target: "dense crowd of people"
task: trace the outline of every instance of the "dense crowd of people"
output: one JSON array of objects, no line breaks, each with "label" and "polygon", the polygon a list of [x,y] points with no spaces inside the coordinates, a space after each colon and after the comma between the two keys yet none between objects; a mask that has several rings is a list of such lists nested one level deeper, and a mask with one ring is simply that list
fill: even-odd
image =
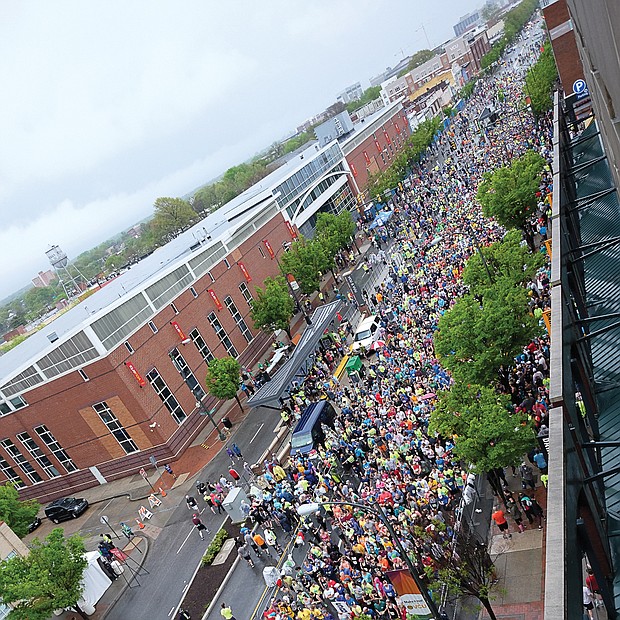
[{"label": "dense crowd of people", "polygon": [[[452,379],[436,360],[432,337],[440,316],[467,290],[459,276],[477,244],[483,246],[503,238],[503,228],[484,218],[475,203],[475,192],[483,173],[506,164],[530,148],[549,158],[551,127],[547,118],[535,124],[532,116],[516,108],[522,97],[522,83],[517,72],[506,71],[480,82],[463,111],[457,114],[409,179],[409,187],[392,197],[393,217],[379,231],[367,231],[380,253],[374,262],[388,271],[378,287],[364,292],[369,311],[380,318],[379,346],[354,380],[340,383],[332,373],[346,349],[347,331],[336,327],[304,383],[294,386],[282,413],[283,420],[293,423],[308,404],[325,396],[341,410],[332,427],[324,429],[325,441],[310,455],[292,454],[287,464],[269,458],[260,474],[244,471],[261,490],[242,506],[252,525],[241,531],[237,552],[252,568],[260,557],[267,566],[282,554],[285,539],[304,551],[305,559],[296,562],[290,552],[281,567],[280,586],[263,615],[278,620],[326,620],[364,615],[378,619],[406,619],[406,613],[387,574],[407,566],[379,514],[346,505],[324,506],[315,516],[299,518],[296,506],[322,500],[363,504],[383,510],[419,574],[432,581],[438,570],[445,545],[459,526],[459,508],[468,473],[454,453],[452,438],[431,435],[427,429],[437,392],[449,388]],[[517,409],[530,415],[541,438],[548,432],[548,392],[549,338],[543,335],[529,343],[510,368],[502,368],[496,382]],[[546,454],[535,449],[507,474],[521,479],[521,493],[510,492],[505,470],[495,471],[491,486],[506,508],[495,507],[492,518],[505,538],[533,524],[543,527],[544,512],[536,499],[535,471],[546,481]],[[531,312],[542,324],[544,311],[549,308],[549,272],[546,264],[528,285]],[[541,242],[546,238],[550,181],[547,175],[542,178],[538,209],[530,222],[532,234]],[[213,510],[219,509],[228,482],[224,476],[203,495]],[[501,121],[481,130],[475,121],[490,101],[494,101]]]}]

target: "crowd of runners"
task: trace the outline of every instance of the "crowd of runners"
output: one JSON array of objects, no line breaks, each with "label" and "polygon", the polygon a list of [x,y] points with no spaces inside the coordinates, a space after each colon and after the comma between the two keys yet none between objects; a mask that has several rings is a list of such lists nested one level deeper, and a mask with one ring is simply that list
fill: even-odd
[{"label": "crowd of runners", "polygon": [[[293,454],[286,464],[270,459],[259,476],[245,472],[261,490],[243,507],[251,523],[239,537],[237,554],[253,568],[259,558],[262,567],[276,564],[287,544],[284,561],[280,563],[280,585],[264,612],[264,617],[280,620],[327,620],[364,614],[372,618],[406,619],[405,612],[386,573],[407,567],[383,522],[371,512],[340,506],[325,507],[314,516],[300,519],[296,509],[300,504],[325,500],[381,505],[421,576],[436,571],[445,540],[453,534],[468,472],[455,456],[451,439],[428,434],[428,423],[438,391],[449,388],[451,380],[434,355],[433,334],[440,316],[467,290],[459,277],[467,260],[476,249],[501,239],[505,230],[483,217],[474,199],[482,173],[507,164],[530,148],[549,158],[552,123],[543,117],[536,125],[531,114],[521,108],[523,98],[521,74],[507,70],[478,83],[471,97],[410,177],[410,187],[392,197],[393,218],[378,234],[388,242],[380,262],[388,272],[376,289],[364,291],[369,312],[380,317],[379,347],[368,359],[358,380],[339,383],[332,374],[345,351],[347,334],[336,326],[331,344],[322,352],[308,380],[293,391],[282,418],[293,421],[311,401],[327,397],[339,408],[333,428],[325,428],[325,441],[310,457]],[[514,467],[495,472],[495,493],[506,500],[495,507],[492,518],[505,538],[544,524],[544,513],[538,501],[545,490],[536,481],[546,482],[546,454],[535,449]],[[529,413],[541,438],[548,432],[548,394],[549,338],[545,336],[528,343],[510,368],[503,369],[497,381],[516,407]],[[544,265],[529,284],[531,313],[543,323],[542,313],[549,308],[549,266]],[[546,237],[550,183],[546,175],[541,181],[539,206],[529,225],[539,245]],[[475,120],[492,101],[500,120],[482,129]],[[510,493],[506,476],[520,477],[521,493]],[[294,561],[292,549],[303,547],[305,559]],[[218,503],[218,489],[208,495],[213,510]]]}]

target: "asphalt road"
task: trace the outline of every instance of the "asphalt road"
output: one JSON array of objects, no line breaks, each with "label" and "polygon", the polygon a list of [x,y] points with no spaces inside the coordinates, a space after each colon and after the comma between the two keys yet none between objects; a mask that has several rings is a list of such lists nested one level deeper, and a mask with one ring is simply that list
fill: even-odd
[{"label": "asphalt road", "polygon": [[[140,576],[139,581],[141,586],[126,590],[122,597],[106,616],[106,620],[165,620],[173,615],[211,539],[226,517],[225,513],[213,515],[208,508],[202,511],[201,518],[212,533],[202,541],[193,527],[190,512],[183,501],[173,511],[168,521],[152,545],[144,566],[151,574]],[[255,462],[269,446],[274,437],[273,430],[279,422],[279,412],[261,408],[251,412],[234,435],[234,439],[241,449],[247,462]],[[227,472],[231,461],[223,449],[205,468],[198,479],[215,481],[222,473]],[[204,507],[204,503],[199,499],[199,506]]]}]

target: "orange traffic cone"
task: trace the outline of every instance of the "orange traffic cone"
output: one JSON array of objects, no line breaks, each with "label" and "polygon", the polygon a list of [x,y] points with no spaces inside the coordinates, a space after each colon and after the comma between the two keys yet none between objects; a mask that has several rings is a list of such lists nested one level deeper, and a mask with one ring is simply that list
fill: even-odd
[{"label": "orange traffic cone", "polygon": [[166,497],[167,495],[167,493],[161,488],[163,487],[159,487],[159,490],[162,497]]},{"label": "orange traffic cone", "polygon": [[145,527],[144,523],[142,523],[139,519],[135,519],[135,520],[138,525],[139,529],[144,529]]}]

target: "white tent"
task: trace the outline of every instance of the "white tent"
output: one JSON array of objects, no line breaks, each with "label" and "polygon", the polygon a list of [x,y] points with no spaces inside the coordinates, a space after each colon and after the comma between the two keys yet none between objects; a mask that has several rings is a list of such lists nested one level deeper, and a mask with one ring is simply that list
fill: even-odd
[{"label": "white tent", "polygon": [[94,613],[96,604],[101,598],[112,582],[108,576],[102,570],[97,561],[100,555],[96,550],[85,554],[88,561],[88,565],[84,573],[82,580],[84,587],[84,591],[81,598],[77,603],[83,611],[88,614]]}]

